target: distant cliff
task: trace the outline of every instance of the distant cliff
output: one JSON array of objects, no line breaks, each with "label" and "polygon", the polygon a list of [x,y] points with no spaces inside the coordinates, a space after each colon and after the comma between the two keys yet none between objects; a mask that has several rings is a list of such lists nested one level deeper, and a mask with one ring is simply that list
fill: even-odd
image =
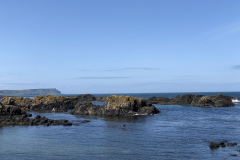
[{"label": "distant cliff", "polygon": [[60,95],[61,93],[61,92],[54,88],[49,88],[51,89],[36,89],[20,90],[0,90],[0,95],[15,96],[31,95]]}]

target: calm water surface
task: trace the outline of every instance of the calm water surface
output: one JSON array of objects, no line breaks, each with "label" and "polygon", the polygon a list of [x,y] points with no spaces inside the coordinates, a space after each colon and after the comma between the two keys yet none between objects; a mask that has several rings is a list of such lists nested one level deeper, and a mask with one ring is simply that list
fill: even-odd
[{"label": "calm water surface", "polygon": [[[69,126],[51,126],[47,127],[43,126],[12,126],[0,128],[0,160],[41,159],[51,160],[58,159],[62,160],[71,159],[100,159],[104,160],[109,159],[138,159],[143,160],[147,159],[182,160],[190,159],[194,160],[205,159],[212,159],[216,160],[227,159],[239,159],[240,153],[236,150],[240,150],[240,145],[233,147],[220,148],[215,150],[210,150],[208,146],[210,140],[218,142],[225,140],[229,142],[236,142],[240,144],[240,115],[240,104],[238,103],[236,107],[218,108],[209,107],[205,108],[188,106],[170,105],[155,105],[162,113],[151,116],[139,116],[119,118],[115,117],[114,118],[93,116],[76,116],[63,113],[42,113],[32,112],[34,116],[38,114],[53,119],[68,119],[77,125]],[[80,122],[86,119],[90,120],[89,124]],[[234,93],[238,99],[240,95],[239,93]],[[239,157],[234,157],[230,154],[237,154]]]}]

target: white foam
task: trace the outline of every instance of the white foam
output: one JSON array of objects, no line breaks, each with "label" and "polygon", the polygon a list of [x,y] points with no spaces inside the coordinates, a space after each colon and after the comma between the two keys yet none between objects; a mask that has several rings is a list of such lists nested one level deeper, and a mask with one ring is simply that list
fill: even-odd
[{"label": "white foam", "polygon": [[239,103],[240,101],[239,99],[232,99],[232,102],[235,103]]}]

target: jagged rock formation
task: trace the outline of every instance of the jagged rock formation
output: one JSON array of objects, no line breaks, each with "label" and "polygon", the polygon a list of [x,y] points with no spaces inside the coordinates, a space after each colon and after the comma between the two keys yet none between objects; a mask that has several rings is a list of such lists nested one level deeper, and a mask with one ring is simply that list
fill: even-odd
[{"label": "jagged rock formation", "polygon": [[20,107],[21,109],[35,111],[51,110],[53,112],[65,112],[69,109],[73,109],[78,102],[91,102],[96,100],[96,97],[92,96],[94,95],[86,94],[82,94],[84,95],[72,96],[65,97],[63,96],[55,96],[51,95],[43,96],[35,96],[33,99],[20,97],[3,97],[2,99],[2,103],[5,105],[10,105]]},{"label": "jagged rock formation", "polygon": [[15,125],[43,125],[47,126],[52,125],[73,125],[67,120],[55,120],[49,119],[45,117],[42,117],[39,115],[34,118],[31,119],[27,117],[31,117],[32,115],[23,111],[19,108],[15,106],[7,105],[6,106],[1,103],[0,104],[0,126]]},{"label": "jagged rock formation", "polygon": [[228,107],[235,106],[235,105],[232,101],[232,97],[226,96],[220,94],[218,95],[208,96],[189,94],[185,94],[187,95],[180,95],[174,98],[169,99],[169,98],[158,97],[154,97],[147,99],[148,103],[154,104],[171,105],[189,105],[203,107]]},{"label": "jagged rock formation", "polygon": [[72,114],[77,114],[98,115],[117,116],[130,116],[138,114],[153,115],[151,114],[155,114],[161,112],[152,105],[148,105],[146,101],[142,98],[138,98],[127,96],[117,96],[113,95],[107,97],[105,102],[103,106],[97,106],[90,103],[77,104],[74,109],[69,113]]},{"label": "jagged rock formation", "polygon": [[54,88],[49,88],[51,89],[36,89],[20,90],[0,90],[0,95],[11,96],[16,96],[31,95],[60,95],[61,93],[60,91]]},{"label": "jagged rock formation", "polygon": [[55,109],[56,112],[64,112],[68,109],[73,109],[76,104],[76,103],[63,96],[53,96],[47,95],[49,96],[35,96],[34,99],[25,98],[21,97],[5,97],[2,99],[2,103],[5,105],[11,105],[19,107],[23,109],[25,109],[35,111],[47,110],[51,110]]}]

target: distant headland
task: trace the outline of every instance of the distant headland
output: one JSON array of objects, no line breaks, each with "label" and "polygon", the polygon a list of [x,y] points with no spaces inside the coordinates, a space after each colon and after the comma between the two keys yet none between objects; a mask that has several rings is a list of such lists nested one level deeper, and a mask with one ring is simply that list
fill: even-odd
[{"label": "distant headland", "polygon": [[19,90],[0,90],[0,95],[9,96],[16,96],[31,95],[60,95],[61,93],[60,91],[55,88],[50,88],[46,89],[35,89]]}]

